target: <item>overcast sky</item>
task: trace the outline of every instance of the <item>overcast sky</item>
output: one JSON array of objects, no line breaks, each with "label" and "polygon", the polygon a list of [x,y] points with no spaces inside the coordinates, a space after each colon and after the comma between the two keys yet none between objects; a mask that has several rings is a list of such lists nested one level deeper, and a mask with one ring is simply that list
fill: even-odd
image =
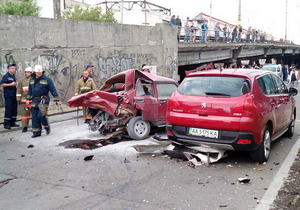
[{"label": "overcast sky", "polygon": [[[287,40],[294,40],[294,43],[300,44],[300,0],[241,0],[241,19],[243,28],[248,28],[248,26],[273,34],[277,38],[285,38],[286,18],[287,16]],[[234,24],[236,24],[238,17],[239,0],[146,0],[149,2],[171,9],[172,15],[180,15],[180,19],[186,19],[187,15],[192,18],[202,12],[227,22]],[[84,2],[93,4],[103,2],[103,0],[84,0]],[[286,2],[288,6],[286,16]]]}]

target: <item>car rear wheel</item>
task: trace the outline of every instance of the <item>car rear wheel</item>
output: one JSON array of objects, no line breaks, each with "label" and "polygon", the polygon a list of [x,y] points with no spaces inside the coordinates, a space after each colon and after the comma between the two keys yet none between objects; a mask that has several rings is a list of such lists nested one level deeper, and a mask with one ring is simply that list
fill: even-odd
[{"label": "car rear wheel", "polygon": [[295,115],[294,117],[293,115],[292,120],[287,131],[286,130],[285,136],[290,137],[292,137],[294,133],[295,123]]},{"label": "car rear wheel", "polygon": [[252,161],[259,162],[266,162],[268,159],[270,154],[271,142],[271,137],[270,130],[268,126],[266,126],[264,131],[263,140],[261,144],[257,150],[251,152],[251,157]]},{"label": "car rear wheel", "polygon": [[127,130],[129,135],[132,139],[139,140],[146,139],[149,135],[151,127],[150,128],[150,123],[147,121],[142,120],[142,117],[140,116],[136,116],[138,117],[133,117],[129,122],[127,126]]}]

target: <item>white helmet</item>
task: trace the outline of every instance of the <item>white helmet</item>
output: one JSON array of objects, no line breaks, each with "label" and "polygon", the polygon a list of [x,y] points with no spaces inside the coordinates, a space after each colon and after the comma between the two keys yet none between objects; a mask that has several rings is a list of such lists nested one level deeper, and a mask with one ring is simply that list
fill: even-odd
[{"label": "white helmet", "polygon": [[26,72],[31,72],[32,74],[33,70],[31,67],[28,67],[23,71]]},{"label": "white helmet", "polygon": [[35,65],[34,70],[34,72],[43,72],[43,69],[41,65]]}]

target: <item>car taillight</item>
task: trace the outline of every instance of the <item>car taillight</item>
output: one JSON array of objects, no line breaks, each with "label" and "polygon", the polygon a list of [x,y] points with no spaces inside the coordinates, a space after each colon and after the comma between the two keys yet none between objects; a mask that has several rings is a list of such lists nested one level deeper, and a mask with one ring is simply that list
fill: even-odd
[{"label": "car taillight", "polygon": [[174,136],[173,132],[168,130],[167,131],[167,135],[171,135]]},{"label": "car taillight", "polygon": [[239,144],[250,144],[251,143],[251,139],[240,139],[236,142]]},{"label": "car taillight", "polygon": [[249,94],[246,98],[240,101],[233,109],[233,115],[236,116],[242,116],[242,115],[245,110],[249,111],[253,111],[255,108],[254,104],[253,103],[253,97],[252,93],[251,95]]},{"label": "car taillight", "polygon": [[177,112],[181,112],[183,111],[179,104],[176,100],[169,99],[168,102],[167,107],[168,105],[168,110]]}]

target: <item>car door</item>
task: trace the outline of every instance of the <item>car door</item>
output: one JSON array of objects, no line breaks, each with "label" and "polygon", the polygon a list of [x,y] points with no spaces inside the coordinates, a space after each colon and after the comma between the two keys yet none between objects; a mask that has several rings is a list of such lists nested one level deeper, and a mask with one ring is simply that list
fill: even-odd
[{"label": "car door", "polygon": [[142,119],[148,121],[158,121],[158,105],[157,100],[158,99],[153,96],[153,83],[149,81],[148,80],[146,84],[143,80],[139,79],[138,79],[136,83],[136,93],[134,99],[135,97],[135,105],[138,110],[141,110],[142,114]]},{"label": "car door", "polygon": [[284,118],[284,123],[286,126],[290,123],[290,119],[292,108],[291,110],[292,104],[291,97],[289,96],[288,89],[284,83],[281,79],[274,75],[272,75],[273,79],[275,83],[276,89],[276,93],[280,94],[279,95],[279,103],[282,108],[281,110],[283,111],[282,117]]},{"label": "car door", "polygon": [[154,85],[155,89],[157,92],[158,109],[159,117],[159,124],[164,124],[165,126],[166,116],[167,104],[168,100],[173,93],[177,88],[177,84],[173,82],[163,82],[157,81]]},{"label": "car door", "polygon": [[266,107],[266,111],[270,113],[272,115],[270,115],[273,119],[273,125],[274,131],[275,133],[280,131],[284,125],[284,112],[285,114],[284,107],[286,107],[282,105],[282,101],[280,99],[280,95],[277,90],[276,87],[273,75],[273,73],[262,76],[262,79],[265,85],[265,93],[268,100],[268,107]]}]

